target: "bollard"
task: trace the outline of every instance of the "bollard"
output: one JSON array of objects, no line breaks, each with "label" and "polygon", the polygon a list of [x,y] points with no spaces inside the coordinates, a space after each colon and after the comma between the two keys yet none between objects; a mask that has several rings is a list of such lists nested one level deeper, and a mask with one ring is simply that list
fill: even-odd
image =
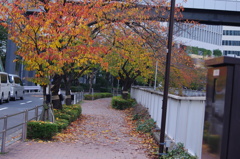
[{"label": "bollard", "polygon": [[6,139],[7,125],[7,119],[8,117],[7,114],[4,118],[4,123],[2,137],[1,153],[5,153],[5,149]]},{"label": "bollard", "polygon": [[24,121],[22,129],[22,141],[25,141],[26,140],[27,132],[27,128],[28,114],[28,110],[26,110],[25,113],[24,117]]},{"label": "bollard", "polygon": [[34,120],[38,120],[38,106],[36,106],[35,109],[35,113],[36,119]]},{"label": "bollard", "polygon": [[94,100],[94,89],[92,87],[92,100]]}]

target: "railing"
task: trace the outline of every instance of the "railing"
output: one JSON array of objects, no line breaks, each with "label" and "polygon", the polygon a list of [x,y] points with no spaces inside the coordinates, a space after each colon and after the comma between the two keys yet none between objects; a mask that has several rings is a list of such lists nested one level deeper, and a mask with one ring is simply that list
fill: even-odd
[{"label": "railing", "polygon": [[[174,95],[169,95],[168,99],[168,103],[166,125],[166,135],[172,140],[176,143],[180,142],[184,144],[185,148],[187,149],[190,154],[199,156],[197,158],[201,158],[202,143],[203,131],[203,127],[205,108],[205,97],[182,97]],[[162,107],[163,93],[158,92],[145,88],[135,87],[131,87],[131,97],[135,98],[138,103],[143,105],[144,107],[148,108],[148,111],[151,116],[156,122],[159,128],[161,124],[162,112]]]},{"label": "railing", "polygon": [[[26,138],[27,126],[27,122],[33,120],[37,120],[40,115],[39,107],[40,108],[43,106],[41,105],[42,106],[37,106],[31,109],[26,110],[21,112],[9,115],[3,116],[5,117],[0,117],[0,120],[3,124],[3,128],[1,132],[0,130],[1,137],[2,135],[0,142],[1,140],[1,153],[4,153],[5,151],[6,146],[11,143],[21,139],[24,141]],[[12,122],[14,122],[14,117],[20,116],[18,115],[22,115],[23,119],[20,123],[17,123],[17,124],[10,127],[8,125],[10,118],[13,118]],[[34,115],[29,113],[33,111],[34,111]],[[16,133],[13,133],[14,132]],[[10,134],[7,134],[8,133]]]},{"label": "railing", "polygon": [[73,97],[74,95],[73,104],[77,104],[78,103],[84,99],[84,92],[82,91],[83,92],[78,92],[72,93]]},{"label": "railing", "polygon": [[42,90],[41,86],[24,86],[24,91],[25,93],[29,93],[33,91],[35,92],[38,91],[36,92],[41,92],[41,88]]},{"label": "railing", "polygon": [[[27,122],[33,120],[38,120],[40,116],[41,110],[38,110],[43,107],[42,104],[41,106],[37,106],[31,109],[26,110],[21,112],[9,115],[3,116],[5,117],[0,117],[0,125],[3,125],[2,130],[0,128],[0,139],[1,153],[5,153],[6,151],[6,146],[18,140],[22,139],[22,141],[26,140],[27,130]],[[76,104],[83,100],[84,91],[71,94],[74,96],[73,104]],[[22,116],[22,121],[19,120],[20,117],[20,120]],[[16,121],[21,121],[18,123],[16,123]],[[14,118],[12,119],[9,118]]]}]

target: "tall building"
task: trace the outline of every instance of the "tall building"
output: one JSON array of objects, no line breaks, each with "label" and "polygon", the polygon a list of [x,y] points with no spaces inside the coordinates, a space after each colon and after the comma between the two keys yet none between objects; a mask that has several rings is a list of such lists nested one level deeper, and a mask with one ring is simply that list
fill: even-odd
[{"label": "tall building", "polygon": [[[222,51],[223,55],[227,56],[240,57],[240,27],[222,26],[214,25],[216,26],[206,25],[201,25],[190,28],[187,24],[182,28],[189,28],[178,33],[178,42],[182,41],[183,44],[189,46],[194,46],[211,50],[218,49]],[[183,0],[176,0],[176,4],[180,4],[186,9],[194,9],[198,10],[205,9],[211,11],[217,10],[218,12],[225,11],[230,11],[234,13],[238,14],[240,10],[240,0],[191,0],[187,1]],[[222,19],[217,19],[219,18],[217,13],[215,13],[216,21],[221,21]],[[209,14],[209,19],[215,16]],[[224,19],[226,21],[229,19]],[[208,14],[203,15],[207,16]],[[227,17],[230,18],[232,17]]]},{"label": "tall building", "polygon": [[222,45],[223,55],[227,56],[240,57],[240,27],[227,26],[223,26],[223,32]]},{"label": "tall building", "polygon": [[214,25],[196,25],[184,23],[177,23],[175,28],[176,34],[176,40],[177,42],[183,44],[181,45],[192,46],[207,49],[212,51],[217,49],[222,50],[221,48],[222,40],[223,28],[222,26]]}]

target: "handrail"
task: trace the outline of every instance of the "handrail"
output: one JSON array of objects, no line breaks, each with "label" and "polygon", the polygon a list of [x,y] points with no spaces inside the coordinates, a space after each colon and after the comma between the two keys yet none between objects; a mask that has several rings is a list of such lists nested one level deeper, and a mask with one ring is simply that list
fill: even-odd
[{"label": "handrail", "polygon": [[[22,137],[21,137],[23,141],[26,140],[27,134],[27,122],[35,119],[36,121],[40,115],[38,110],[39,110],[40,107],[43,107],[43,105],[39,105],[41,106],[36,106],[33,108],[28,109],[24,111],[19,112],[14,114],[6,115],[2,117],[0,117],[0,120],[4,120],[3,123],[3,128],[0,132],[0,135],[2,132],[2,142],[0,139],[1,143],[1,153],[5,153],[6,151],[5,152],[7,137],[7,133],[8,131],[18,127],[21,126],[22,126]],[[23,121],[16,125],[9,127],[7,127],[8,118],[11,117],[19,115],[22,114],[24,115],[24,117]],[[78,92],[73,94],[74,95],[74,99],[73,104],[77,104],[78,102],[82,101],[84,96],[84,92]],[[35,110],[35,112],[31,118],[29,119],[28,120],[29,114],[29,112]]]},{"label": "handrail", "polygon": [[[0,120],[4,120],[4,123],[2,131],[0,131],[0,133],[2,133],[1,151],[1,153],[4,153],[5,152],[6,144],[7,133],[8,131],[18,127],[21,126],[23,126],[22,131],[22,140],[25,140],[26,138],[27,126],[27,122],[30,121],[35,118],[36,118],[36,120],[39,115],[38,113],[38,109],[41,107],[43,107],[43,105],[39,105],[41,106],[37,106],[33,108],[13,114],[9,115],[5,115],[5,116],[0,118]],[[8,128],[7,125],[8,118],[11,117],[18,115],[20,114],[24,114],[24,121],[23,121],[18,124]],[[29,119],[28,118],[28,113],[33,110],[35,110],[35,113],[33,118]]]}]

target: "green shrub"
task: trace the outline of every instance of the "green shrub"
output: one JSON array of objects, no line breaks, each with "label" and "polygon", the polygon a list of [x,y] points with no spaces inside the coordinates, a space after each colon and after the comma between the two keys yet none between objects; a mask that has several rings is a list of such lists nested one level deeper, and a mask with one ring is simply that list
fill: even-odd
[{"label": "green shrub", "polygon": [[56,119],[65,119],[69,121],[70,122],[71,122],[77,119],[81,114],[82,110],[81,111],[81,106],[77,104],[73,105],[66,106],[68,105],[63,105],[63,109],[61,110],[54,109],[55,120]]},{"label": "green shrub", "polygon": [[120,96],[117,96],[113,97],[111,102],[112,108],[118,109],[120,110],[124,110],[124,109],[132,107],[135,103],[135,100],[133,99],[128,99],[126,100],[124,99]]},{"label": "green shrub", "polygon": [[80,115],[79,112],[73,109],[67,108],[69,109],[65,109],[64,108],[63,113],[69,114],[67,115],[70,115],[70,121],[75,121],[79,116]]},{"label": "green shrub", "polygon": [[93,98],[92,99],[92,95],[88,94],[85,94],[84,97],[85,100],[92,100]]},{"label": "green shrub", "polygon": [[69,109],[78,113],[78,116],[80,116],[82,112],[81,106],[79,104],[75,104],[73,105],[63,105],[63,111],[65,111],[65,109],[69,111]]},{"label": "green shrub", "polygon": [[113,96],[112,93],[108,93],[104,92],[106,93],[101,93],[103,97],[104,98],[108,97],[112,97]]},{"label": "green shrub", "polygon": [[142,121],[138,121],[136,130],[142,132],[147,133],[151,133],[153,128],[155,128],[156,127],[155,122],[154,120],[150,118],[151,119],[149,119]]},{"label": "green shrub", "polygon": [[209,135],[207,138],[207,143],[209,146],[209,151],[212,153],[217,153],[219,151],[219,147],[220,137],[219,135]]},{"label": "green shrub", "polygon": [[54,113],[55,119],[65,119],[70,122],[71,120],[71,115],[64,113],[61,111],[55,111],[54,109]]},{"label": "green shrub", "polygon": [[71,86],[71,88],[70,88],[72,92],[79,92],[84,91],[83,87],[81,86]]},{"label": "green shrub", "polygon": [[113,96],[112,93],[95,93],[92,95],[93,94],[88,94],[84,95],[84,99],[87,100],[97,99],[102,98],[112,97]]},{"label": "green shrub", "polygon": [[31,121],[27,123],[27,138],[30,139],[35,139],[50,140],[58,131],[58,124],[50,122],[44,121]]},{"label": "green shrub", "polygon": [[66,129],[69,124],[69,121],[65,119],[56,119],[55,122],[58,126],[58,132],[60,132],[64,129]]},{"label": "green shrub", "polygon": [[142,116],[141,115],[137,113],[138,114],[133,115],[132,120],[137,120],[141,119]]},{"label": "green shrub", "polygon": [[185,151],[184,146],[182,143],[178,143],[175,148],[170,151],[165,155],[161,156],[160,159],[177,159],[175,158],[184,159],[197,159],[197,157],[196,156],[192,156]]},{"label": "green shrub", "polygon": [[74,104],[76,105],[63,105],[63,109],[62,110],[56,109],[54,109],[55,123],[50,122],[38,121],[34,121],[28,122],[27,129],[27,138],[32,139],[39,139],[48,140],[52,138],[57,132],[60,132],[67,127],[70,123],[78,118],[81,114],[82,110],[80,105],[78,104]]}]

